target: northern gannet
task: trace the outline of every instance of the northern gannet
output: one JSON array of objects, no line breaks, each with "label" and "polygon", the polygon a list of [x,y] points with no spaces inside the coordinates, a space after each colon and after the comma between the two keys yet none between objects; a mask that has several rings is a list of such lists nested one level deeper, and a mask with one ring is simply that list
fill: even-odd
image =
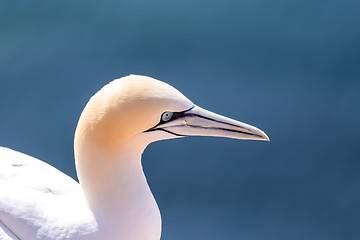
[{"label": "northern gannet", "polygon": [[80,184],[68,176],[46,163],[19,152],[0,146],[0,239],[12,239],[31,240],[35,239],[52,240],[83,240],[109,240],[113,239],[124,240],[159,240],[161,235],[161,216],[156,202],[147,183],[141,164],[141,155],[148,144],[155,141],[188,136],[214,136],[241,139],[270,140],[264,132],[250,125],[224,117],[198,107],[177,90],[165,83],[146,76],[130,75],[113,81],[106,85],[89,100],[80,117],[75,133],[74,148],[77,173]]}]

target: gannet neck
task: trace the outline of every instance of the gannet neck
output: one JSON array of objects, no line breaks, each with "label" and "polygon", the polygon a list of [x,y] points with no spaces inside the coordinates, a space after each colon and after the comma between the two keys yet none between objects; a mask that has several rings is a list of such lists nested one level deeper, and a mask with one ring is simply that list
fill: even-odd
[{"label": "gannet neck", "polygon": [[125,141],[112,150],[102,148],[93,143],[93,141],[85,139],[81,146],[76,149],[76,166],[81,187],[85,195],[89,205],[99,225],[100,232],[111,232],[117,236],[124,236],[118,239],[159,239],[161,232],[161,219],[159,209],[147,183],[141,164],[141,155],[145,147],[142,143],[135,138],[129,141]]}]

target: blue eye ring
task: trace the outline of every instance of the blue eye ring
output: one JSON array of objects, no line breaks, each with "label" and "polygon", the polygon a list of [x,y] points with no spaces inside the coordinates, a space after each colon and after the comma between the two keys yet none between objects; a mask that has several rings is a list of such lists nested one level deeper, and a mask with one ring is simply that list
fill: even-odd
[{"label": "blue eye ring", "polygon": [[165,122],[169,121],[172,117],[173,115],[173,113],[171,111],[167,111],[163,113],[161,117],[161,120]]}]

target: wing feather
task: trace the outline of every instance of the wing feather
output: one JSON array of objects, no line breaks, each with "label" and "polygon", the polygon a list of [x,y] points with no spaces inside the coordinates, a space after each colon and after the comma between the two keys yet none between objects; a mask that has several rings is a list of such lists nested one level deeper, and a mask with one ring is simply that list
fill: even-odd
[{"label": "wing feather", "polygon": [[61,231],[66,228],[64,219],[82,210],[87,211],[86,205],[79,184],[71,178],[48,164],[25,154],[4,147],[0,147],[0,229],[0,239],[42,239],[39,234],[52,232],[57,233],[60,240]]}]

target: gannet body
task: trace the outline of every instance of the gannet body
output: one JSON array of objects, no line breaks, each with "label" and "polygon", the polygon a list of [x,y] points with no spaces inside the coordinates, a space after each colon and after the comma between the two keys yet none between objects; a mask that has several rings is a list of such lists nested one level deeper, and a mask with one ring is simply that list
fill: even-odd
[{"label": "gannet body", "polygon": [[79,183],[46,163],[8,148],[0,147],[0,239],[30,239],[59,240],[63,239],[78,240],[86,239],[91,240],[110,239],[129,240],[159,240],[161,235],[161,218],[159,209],[147,183],[141,164],[141,155],[148,144],[155,141],[188,136],[215,136],[242,139],[269,140],[264,132],[247,124],[221,116],[198,107],[177,90],[165,83],[146,76],[131,75],[113,81],[106,85],[89,100],[80,117],[76,130],[74,144],[75,160]]}]

